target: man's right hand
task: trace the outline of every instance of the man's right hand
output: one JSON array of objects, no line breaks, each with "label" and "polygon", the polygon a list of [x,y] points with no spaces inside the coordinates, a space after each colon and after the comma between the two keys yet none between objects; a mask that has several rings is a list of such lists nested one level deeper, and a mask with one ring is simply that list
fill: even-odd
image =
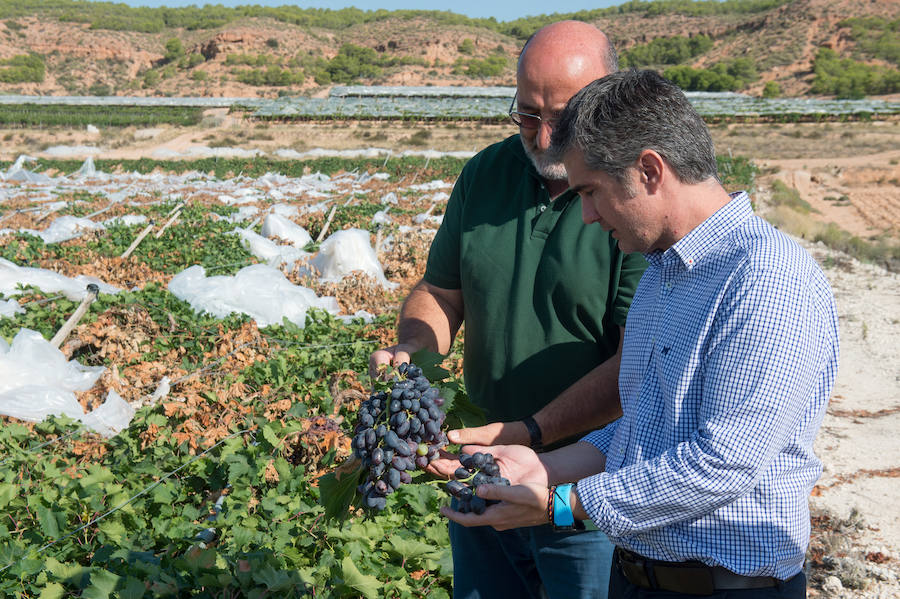
[{"label": "man's right hand", "polygon": [[369,360],[369,375],[374,380],[385,370],[384,366],[398,366],[404,362],[410,363],[412,354],[419,349],[409,344],[401,344],[379,349],[372,353]]}]

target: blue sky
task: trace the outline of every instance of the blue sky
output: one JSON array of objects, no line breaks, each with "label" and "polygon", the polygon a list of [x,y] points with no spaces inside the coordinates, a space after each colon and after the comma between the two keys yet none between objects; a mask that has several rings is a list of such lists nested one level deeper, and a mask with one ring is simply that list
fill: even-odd
[{"label": "blue sky", "polygon": [[400,0],[315,0],[308,1],[266,0],[213,0],[209,2],[194,0],[116,0],[132,6],[148,6],[152,7],[167,6],[174,7],[194,5],[219,4],[226,6],[251,5],[279,6],[286,5],[294,5],[306,8],[325,8],[336,9],[352,6],[366,10],[373,10],[381,8],[390,10],[407,9],[447,10],[473,17],[494,17],[500,21],[508,21],[524,16],[554,13],[566,13],[582,10],[588,10],[621,4],[625,0],[556,0],[552,1],[526,0],[496,0],[489,2],[474,0],[439,0],[431,2]]}]

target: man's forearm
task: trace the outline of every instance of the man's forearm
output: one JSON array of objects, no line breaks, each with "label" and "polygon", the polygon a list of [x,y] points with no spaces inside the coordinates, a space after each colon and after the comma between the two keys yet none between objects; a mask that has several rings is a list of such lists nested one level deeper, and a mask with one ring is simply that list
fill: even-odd
[{"label": "man's forearm", "polygon": [[402,307],[398,323],[398,342],[420,349],[424,348],[443,354],[448,352],[462,321],[462,310],[461,293],[457,290],[441,290],[421,281],[413,288]]},{"label": "man's forearm", "polygon": [[621,353],[621,342],[620,349],[616,354],[595,368],[568,388],[533,416],[541,429],[543,444],[547,445],[603,426],[619,417],[622,414],[618,391],[618,375]]},{"label": "man's forearm", "polygon": [[586,442],[578,442],[544,454],[539,454],[540,460],[547,472],[548,484],[552,485],[573,482],[602,472],[605,468],[606,456],[593,445]]}]

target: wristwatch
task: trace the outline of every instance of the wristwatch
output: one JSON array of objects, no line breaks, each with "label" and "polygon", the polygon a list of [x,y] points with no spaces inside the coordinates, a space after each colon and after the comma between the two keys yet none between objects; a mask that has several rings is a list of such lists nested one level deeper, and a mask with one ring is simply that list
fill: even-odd
[{"label": "wristwatch", "polygon": [[527,416],[522,421],[526,427],[530,437],[530,447],[536,452],[543,452],[542,431],[532,416]]}]

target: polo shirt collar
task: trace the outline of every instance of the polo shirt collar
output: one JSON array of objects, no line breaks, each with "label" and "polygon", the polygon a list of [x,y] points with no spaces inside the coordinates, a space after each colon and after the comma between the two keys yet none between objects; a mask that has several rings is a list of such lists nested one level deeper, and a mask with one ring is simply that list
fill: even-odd
[{"label": "polo shirt collar", "polygon": [[646,255],[647,261],[657,267],[678,264],[684,270],[691,270],[724,239],[730,235],[748,219],[753,215],[749,195],[744,191],[730,193],[731,200],[664,252],[656,251]]}]

